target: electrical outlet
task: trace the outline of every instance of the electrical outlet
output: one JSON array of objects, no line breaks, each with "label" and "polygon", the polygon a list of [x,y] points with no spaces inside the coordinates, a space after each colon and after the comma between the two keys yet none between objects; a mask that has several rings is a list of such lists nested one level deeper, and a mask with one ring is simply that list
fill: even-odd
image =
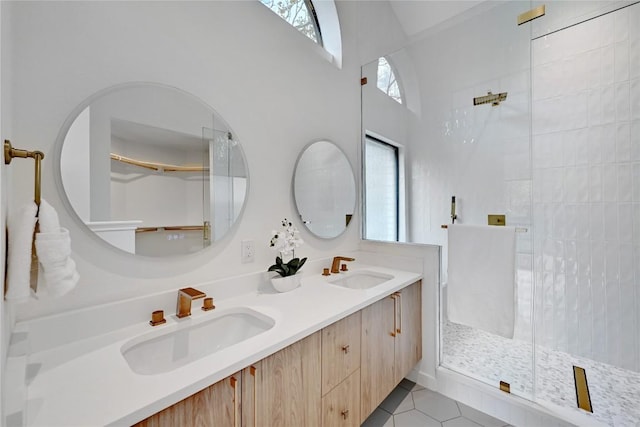
[{"label": "electrical outlet", "polygon": [[255,248],[254,247],[254,240],[243,240],[241,243],[241,263],[249,263],[254,261]]}]

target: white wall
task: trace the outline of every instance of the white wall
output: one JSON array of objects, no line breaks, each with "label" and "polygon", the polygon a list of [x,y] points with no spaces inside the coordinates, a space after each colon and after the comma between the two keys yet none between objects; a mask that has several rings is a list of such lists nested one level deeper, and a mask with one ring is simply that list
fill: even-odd
[{"label": "white wall", "polygon": [[[181,286],[206,280],[266,269],[272,262],[273,253],[268,250],[269,233],[283,217],[295,217],[290,190],[294,164],[299,151],[310,141],[325,138],[335,142],[344,150],[353,165],[358,165],[359,139],[360,63],[357,57],[358,4],[350,2],[338,3],[343,35],[343,66],[340,70],[330,63],[318,47],[258,2],[215,2],[7,2],[2,5],[12,23],[8,67],[13,92],[11,137],[17,145],[44,151],[47,156],[43,164],[43,195],[58,210],[62,224],[71,230],[73,254],[81,276],[79,286],[64,299],[36,301],[21,308],[19,316],[25,318]],[[248,202],[240,223],[223,241],[193,256],[159,260],[134,258],[106,247],[74,220],[66,210],[56,185],[55,142],[69,115],[84,99],[107,87],[131,81],[149,81],[176,87],[195,95],[216,109],[233,129],[244,148],[251,177]],[[329,241],[317,239],[303,230],[301,255],[313,257],[355,248],[359,238],[359,221],[355,220],[344,235]],[[12,167],[13,180],[9,207],[14,209],[31,197],[31,167]],[[255,239],[256,255],[253,264],[240,264],[240,240]]]}]

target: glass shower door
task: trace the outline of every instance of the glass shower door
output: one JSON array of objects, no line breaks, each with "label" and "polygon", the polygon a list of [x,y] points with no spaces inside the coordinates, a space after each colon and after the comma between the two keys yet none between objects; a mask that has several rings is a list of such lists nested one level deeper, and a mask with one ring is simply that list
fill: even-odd
[{"label": "glass shower door", "polygon": [[[571,411],[592,410],[594,418],[609,425],[630,426],[640,423],[640,258],[640,75],[640,3],[592,17],[583,22],[532,39],[532,115],[534,250],[535,267],[536,395],[540,402],[553,404]],[[585,369],[588,391],[579,381],[574,381],[574,366]]]},{"label": "glass shower door", "polygon": [[[412,152],[412,157],[426,159],[412,166],[414,171],[425,171],[426,180],[431,181],[429,197],[434,207],[429,212],[432,217],[431,232],[443,247],[441,303],[441,366],[483,382],[497,389],[508,387],[510,393],[533,400],[533,334],[532,330],[533,286],[530,144],[530,26],[516,26],[516,17],[531,6],[528,2],[506,2],[497,4],[483,12],[431,36],[422,43],[416,43],[412,50],[431,48],[421,53],[429,58],[438,58],[437,65],[430,61],[429,68],[437,67],[441,72],[425,70],[424,75],[435,75],[428,94],[430,101],[422,107],[428,117],[425,121],[433,130],[425,132],[424,153]],[[514,318],[504,318],[513,325],[514,335],[506,337],[474,327],[450,321],[448,314],[449,300],[447,231],[440,229],[440,224],[450,223],[450,196],[456,196],[456,223],[487,226],[489,214],[505,214],[507,225],[518,228],[516,235]],[[497,105],[490,103],[474,105],[474,98],[487,96],[489,91],[495,94],[506,93],[506,98]],[[478,306],[476,316],[483,316],[490,308]]]}]

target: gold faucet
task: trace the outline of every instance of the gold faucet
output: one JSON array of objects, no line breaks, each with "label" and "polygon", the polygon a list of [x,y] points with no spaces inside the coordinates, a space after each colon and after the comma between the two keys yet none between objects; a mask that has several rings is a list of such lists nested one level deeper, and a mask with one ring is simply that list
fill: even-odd
[{"label": "gold faucet", "polygon": [[179,290],[178,292],[177,311],[177,317],[180,318],[186,317],[191,315],[191,309],[192,301],[196,299],[204,298],[206,294],[198,290],[191,287],[187,287]]},{"label": "gold faucet", "polygon": [[335,274],[339,273],[339,268],[341,260],[342,261],[354,261],[355,259],[356,258],[338,256],[333,258],[333,260],[331,269],[331,273]]}]

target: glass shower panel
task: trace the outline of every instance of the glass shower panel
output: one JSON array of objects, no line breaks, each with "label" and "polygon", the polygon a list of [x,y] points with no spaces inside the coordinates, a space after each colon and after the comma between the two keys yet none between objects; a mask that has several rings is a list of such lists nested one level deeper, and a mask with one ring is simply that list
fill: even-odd
[{"label": "glass shower panel", "polygon": [[533,39],[531,43],[532,55],[532,123],[534,244],[536,375],[536,399],[578,411],[574,385],[573,366],[585,368],[594,418],[609,425],[636,426],[640,420],[640,201],[640,4],[635,4]]},{"label": "glass shower panel", "polygon": [[240,146],[231,132],[204,128],[202,137],[208,146],[208,156],[205,169],[206,176],[203,195],[205,202],[204,216],[209,235],[207,240],[208,244],[219,239],[226,234],[240,214],[246,196],[247,186],[247,172]]},{"label": "glass shower panel", "polygon": [[[419,191],[428,194],[428,205],[418,205],[419,197],[411,197],[411,218],[412,241],[436,242],[443,246],[443,286],[441,290],[441,365],[499,388],[501,382],[509,383],[511,393],[531,399],[533,395],[532,270],[533,266],[531,232],[530,101],[530,26],[516,26],[516,16],[530,8],[530,2],[500,2],[467,20],[459,21],[443,30],[411,45],[412,57],[416,59],[423,95],[422,114],[424,119],[414,127],[419,143],[411,147],[409,156],[413,194]],[[514,337],[507,338],[473,327],[450,322],[447,315],[447,231],[440,225],[450,223],[450,200],[456,195],[457,224],[487,225],[489,214],[505,214],[507,225],[518,227],[516,254],[516,289]],[[489,93],[507,93],[507,99],[494,106],[490,103],[474,106],[474,98],[485,96]],[[488,308],[477,306],[477,314],[481,317]]]}]

